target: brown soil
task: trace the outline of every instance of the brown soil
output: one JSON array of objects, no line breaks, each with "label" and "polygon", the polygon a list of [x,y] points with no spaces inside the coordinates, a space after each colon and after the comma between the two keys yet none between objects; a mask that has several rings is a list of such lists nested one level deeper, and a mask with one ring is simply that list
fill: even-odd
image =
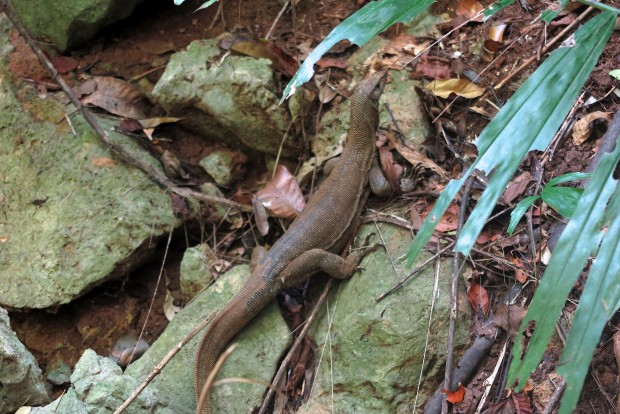
[{"label": "brown soil", "polygon": [[[34,354],[43,370],[61,360],[72,367],[84,350],[90,347],[102,355],[109,355],[117,339],[127,332],[144,330],[146,340],[151,343],[165,328],[167,321],[162,311],[166,286],[178,297],[178,269],[184,248],[212,235],[213,230],[219,242],[217,253],[229,259],[232,248],[247,255],[247,236],[209,224],[205,235],[203,226],[189,226],[186,234],[174,243],[163,271],[165,277],[156,289],[163,253],[163,246],[152,262],[122,280],[107,284],[75,302],[50,312],[11,313],[12,325],[19,337]],[[267,33],[281,7],[279,2],[259,0],[221,2],[224,16],[216,16],[218,5],[193,13],[197,3],[190,1],[178,8],[169,0],[147,1],[136,10],[132,17],[107,29],[97,39],[70,55],[79,62],[79,70],[66,76],[71,82],[78,83],[80,70],[95,75],[116,76],[127,80],[142,75],[152,84],[156,83],[171,53],[184,49],[192,40],[216,37],[224,32],[242,29],[259,38]],[[446,48],[457,44],[467,66],[483,76],[484,85],[496,85],[536,47],[555,36],[564,26],[544,26],[532,22],[543,2],[529,2],[534,10],[526,13],[516,4],[499,13],[492,21],[510,23],[503,39],[512,45],[490,63],[477,59],[472,52],[474,45],[487,39],[489,24],[469,24],[449,35],[443,42]],[[314,47],[344,18],[359,7],[352,1],[326,0],[322,2],[300,2],[296,10],[296,26],[289,12],[284,14],[276,26],[271,39],[286,53],[295,57],[298,44],[310,39]],[[614,413],[619,375],[610,338],[615,331],[613,324],[605,332],[585,383],[578,412]],[[458,146],[467,153],[472,147],[464,141],[474,139],[488,123],[488,119],[469,110],[475,103],[492,114],[506,102],[526,77],[536,69],[536,61],[501,89],[488,96],[486,103],[459,99],[447,110],[447,117],[457,126],[467,126]],[[607,74],[620,66],[620,33],[615,31],[585,88],[591,95],[603,99],[586,110],[613,112],[618,108],[618,98],[609,92],[617,83]],[[584,171],[597,146],[597,141],[606,127],[598,123],[590,140],[581,145],[573,144],[569,134],[563,137],[543,171],[545,180],[571,171]],[[46,72],[37,62],[23,40],[16,35],[11,39],[16,48],[10,63],[17,78],[40,85],[52,83]],[[189,162],[195,162],[221,145],[207,142],[187,131],[168,130],[179,139],[157,144]],[[540,368],[530,380],[536,390],[530,395],[538,409],[543,408],[553,389],[545,393],[545,383],[558,362],[561,346],[550,346]],[[230,190],[229,194],[255,187],[264,170],[262,162],[251,159],[247,166],[250,179]],[[508,287],[505,279],[488,276],[487,290],[499,298]],[[433,10],[456,17],[455,1],[441,0],[433,6]],[[444,148],[440,160],[447,171],[459,171],[451,152]],[[480,375],[489,374],[493,369],[503,340],[498,342]],[[495,226],[505,228],[506,216],[500,216]],[[154,308],[147,321],[146,315],[155,292]],[[538,222],[553,221],[555,215],[545,214]],[[526,30],[529,41],[517,41]],[[384,36],[393,37],[399,32],[394,28]],[[55,397],[63,391],[61,386],[53,389]],[[505,396],[506,392],[495,395],[495,403]],[[472,387],[482,388],[482,381],[474,381]],[[530,162],[524,162],[523,171],[529,170]],[[581,287],[577,286],[574,293],[577,299]],[[617,8],[620,1],[612,1]]]}]

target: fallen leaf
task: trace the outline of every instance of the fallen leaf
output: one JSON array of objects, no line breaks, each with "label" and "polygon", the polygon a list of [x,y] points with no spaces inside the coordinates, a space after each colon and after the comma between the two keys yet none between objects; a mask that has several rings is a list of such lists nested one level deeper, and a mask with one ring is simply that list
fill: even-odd
[{"label": "fallen leaf", "polygon": [[456,391],[449,391],[445,389],[442,389],[442,393],[443,391],[447,396],[447,401],[454,404],[463,401],[463,399],[465,395],[465,389],[462,384],[458,384],[460,385]]},{"label": "fallen leaf", "polygon": [[492,405],[487,409],[482,412],[482,414],[502,414],[507,413],[532,414],[531,404],[529,398],[522,392],[520,393],[514,393],[499,402],[499,403]]},{"label": "fallen leaf", "polygon": [[485,315],[486,315],[489,309],[490,304],[488,294],[486,290],[483,286],[479,284],[477,280],[472,279],[468,288],[467,289],[467,296],[470,303],[475,312],[479,306]]},{"label": "fallen leaf", "polygon": [[[471,19],[476,22],[482,22],[484,17],[481,12],[484,10],[484,6],[476,0],[458,0],[455,11],[457,16],[465,17],[467,19]],[[474,15],[476,18],[474,19]]]},{"label": "fallen leaf", "polygon": [[590,124],[594,121],[598,119],[603,119],[608,123],[612,120],[611,113],[599,111],[597,111],[588,114],[576,122],[573,128],[572,134],[574,145],[580,145],[584,142],[590,137],[591,131]]},{"label": "fallen leaf", "polygon": [[172,210],[176,217],[178,215],[186,217],[189,216],[190,212],[189,208],[185,199],[185,198],[175,193],[170,192],[170,196],[171,200]]},{"label": "fallen leaf", "polygon": [[116,362],[119,366],[124,367],[128,366],[132,362],[136,360],[146,352],[149,348],[149,344],[143,339],[138,340],[138,335],[132,331],[120,337],[115,344],[109,357]]},{"label": "fallen leaf", "polygon": [[524,266],[521,260],[521,259],[516,257],[511,254],[511,255],[508,256],[508,260],[517,268],[514,271],[516,279],[521,283],[525,283],[527,281],[528,275],[521,269],[524,269]]},{"label": "fallen leaf", "polygon": [[[458,226],[458,207],[456,204],[452,203],[441,218],[435,229],[436,232],[444,233],[456,230]],[[433,209],[434,205],[430,205],[426,207],[426,208],[422,216],[426,219],[431,210]]]},{"label": "fallen leaf", "polygon": [[519,329],[524,317],[525,317],[526,311],[523,307],[516,305],[499,304],[494,314],[493,323],[507,332],[510,338],[514,338]]},{"label": "fallen leaf", "polygon": [[155,118],[140,119],[138,121],[142,128],[154,128],[162,124],[173,123],[178,122],[184,118],[170,117],[153,117]]},{"label": "fallen leaf", "polygon": [[525,172],[512,180],[508,185],[506,189],[500,198],[500,203],[504,205],[508,205],[512,203],[513,200],[522,195],[527,188],[531,179],[531,172]]},{"label": "fallen leaf", "polygon": [[50,59],[53,65],[60,74],[65,74],[74,71],[78,66],[78,61],[70,57],[64,56],[58,56]]},{"label": "fallen leaf", "polygon": [[348,67],[348,63],[345,60],[337,58],[324,57],[324,58],[319,59],[316,64],[317,65],[322,68],[334,68],[345,69]]},{"label": "fallen leaf", "polygon": [[269,230],[268,213],[263,203],[256,198],[251,198],[252,203],[255,223],[260,234],[264,236],[268,234]]},{"label": "fallen leaf", "polygon": [[129,119],[123,119],[120,123],[120,125],[119,125],[122,130],[130,132],[134,132],[139,131],[143,129],[143,127],[139,121],[135,119],[127,118]]},{"label": "fallen leaf", "polygon": [[394,161],[393,154],[387,146],[382,146],[379,150],[379,157],[381,168],[393,191],[394,190],[398,190],[400,188],[399,183],[400,178],[404,170],[402,166]]},{"label": "fallen leaf", "polygon": [[169,322],[170,320],[171,322],[175,315],[182,309],[174,304],[174,299],[171,293],[168,289],[166,289],[166,293],[165,300],[163,306],[163,310],[165,315]]},{"label": "fallen leaf", "polygon": [[450,79],[446,80],[436,80],[429,83],[424,87],[435,95],[444,98],[448,98],[452,92],[453,93],[459,96],[469,99],[475,98],[480,96],[484,93],[485,89],[480,87],[466,79]]},{"label": "fallen leaf", "polygon": [[497,240],[502,234],[503,233],[501,229],[489,229],[487,230],[483,230],[479,235],[476,240],[476,243],[481,244],[485,244]]},{"label": "fallen leaf", "polygon": [[279,165],[276,169],[273,179],[262,189],[254,197],[270,212],[272,216],[290,219],[295,218],[303,210],[305,203],[302,192],[294,176],[284,166]]},{"label": "fallen leaf", "polygon": [[103,167],[107,168],[111,168],[117,165],[116,161],[110,158],[104,157],[95,157],[91,159],[91,161],[92,165],[96,167],[103,168]]},{"label": "fallen leaf", "polygon": [[412,166],[416,167],[420,166],[429,169],[439,175],[442,179],[447,180],[447,173],[438,165],[422,153],[416,151],[400,143],[394,138],[393,134],[388,134],[388,139],[390,143],[403,158],[405,158]]},{"label": "fallen leaf", "polygon": [[380,53],[374,54],[364,63],[370,66],[375,62],[382,68],[389,68],[395,70],[401,70],[410,62],[412,57],[423,53],[430,43],[430,41],[421,39],[409,34],[401,33],[384,46]]},{"label": "fallen leaf", "polygon": [[450,78],[452,75],[451,62],[445,59],[431,57],[420,59],[419,63],[416,64],[415,71],[421,75],[428,78],[433,79],[441,79],[445,80]]},{"label": "fallen leaf", "polygon": [[274,68],[280,72],[292,77],[297,70],[298,66],[297,61],[272,42],[264,39],[258,39],[244,33],[237,33],[223,38],[218,42],[218,46],[223,49],[232,51],[249,56],[257,58],[265,58],[270,60]]},{"label": "fallen leaf", "polygon": [[148,118],[147,114],[150,108],[150,104],[144,95],[138,89],[128,82],[112,77],[94,77],[84,82],[77,88],[76,93],[80,96],[89,95],[81,100],[84,105],[94,105],[116,115],[122,116],[126,118],[143,119]]}]

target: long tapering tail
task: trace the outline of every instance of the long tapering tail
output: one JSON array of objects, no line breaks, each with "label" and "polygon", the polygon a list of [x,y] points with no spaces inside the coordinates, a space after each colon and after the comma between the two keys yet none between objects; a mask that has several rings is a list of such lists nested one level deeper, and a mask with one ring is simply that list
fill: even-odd
[{"label": "long tapering tail", "polygon": [[[265,285],[262,275],[253,273],[233,299],[221,310],[209,325],[198,347],[195,362],[195,373],[194,384],[196,400],[198,405],[206,381],[213,369],[218,358],[230,340],[258,314],[277,294],[278,288],[269,287]],[[206,394],[202,407],[197,406],[197,414],[212,414],[210,396]]]}]

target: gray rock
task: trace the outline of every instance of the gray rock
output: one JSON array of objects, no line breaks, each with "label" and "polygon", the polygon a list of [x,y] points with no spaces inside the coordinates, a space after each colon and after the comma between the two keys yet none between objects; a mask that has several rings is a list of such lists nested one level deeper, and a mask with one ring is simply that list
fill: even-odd
[{"label": "gray rock", "polygon": [[[109,149],[102,145],[92,130],[79,115],[72,117],[75,136],[66,122],[57,122],[72,110],[51,99],[40,99],[32,86],[25,85],[18,95],[28,102],[23,106],[18,100],[9,76],[0,76],[0,175],[2,179],[0,194],[3,216],[0,222],[0,236],[8,238],[0,250],[0,304],[15,308],[45,308],[66,303],[107,280],[125,275],[146,261],[155,249],[158,237],[170,231],[175,224],[170,198],[138,170],[112,158]],[[99,117],[99,122],[116,143],[125,147],[137,157],[161,170],[160,164],[129,138],[111,131],[117,122]],[[7,38],[0,35],[0,62],[7,62]],[[0,74],[8,69],[0,63]]]},{"label": "gray rock", "polygon": [[[240,143],[252,149],[271,154],[277,154],[283,137],[290,123],[290,116],[285,108],[280,106],[270,60],[239,56],[229,56],[220,62],[221,53],[215,40],[193,41],[185,51],[177,53],[172,56],[164,73],[153,90],[153,95],[170,114],[184,117],[184,125],[197,131],[206,137],[234,145]],[[299,150],[300,142],[287,140],[283,148],[283,155],[294,155]]]},{"label": "gray rock", "polygon": [[12,0],[11,2],[20,19],[32,35],[40,40],[50,40],[61,51],[76,47],[91,39],[102,28],[114,22],[127,17],[142,0],[75,0],[69,1],[43,0],[37,1],[36,8],[30,0]]},{"label": "gray rock", "polygon": [[215,181],[218,185],[226,187],[230,184],[232,179],[233,157],[234,153],[230,151],[216,150],[200,161],[199,163],[205,170]]},{"label": "gray rock", "polygon": [[[71,386],[63,396],[46,406],[32,409],[31,414],[49,414],[53,413],[70,414],[105,414],[112,413],[131,393],[139,384],[136,379],[123,374],[121,368],[108,358],[97,355],[94,351],[89,349],[85,351],[77,364],[71,377]],[[151,390],[147,388],[141,392],[134,402],[125,413],[146,413],[153,412],[170,414],[174,413],[160,404],[158,399]]]},{"label": "gray rock", "polygon": [[[274,374],[280,356],[289,343],[290,333],[281,315],[277,303],[273,302],[233,341],[240,345],[225,363],[217,378],[248,378],[269,382]],[[208,289],[198,296],[174,318],[162,337],[158,339],[142,358],[128,368],[125,374],[144,379],[152,369],[177,343],[200,323],[212,309],[220,309],[228,302],[249,276],[249,266],[238,266],[223,275]],[[201,332],[177,355],[170,362],[148,388],[160,396],[164,395],[168,396],[167,406],[177,413],[194,413],[195,403],[193,388],[193,371],[195,350],[203,336]],[[219,414],[232,413],[250,413],[254,407],[260,404],[266,388],[262,385],[231,382],[214,388],[212,394],[214,412]],[[170,384],[175,384],[174,392],[170,393]]]},{"label": "gray rock", "polygon": [[[317,358],[320,362],[310,401],[297,412],[327,413],[350,414],[356,413],[385,414],[412,412],[424,357],[423,380],[417,401],[418,409],[437,386],[436,379],[442,377],[441,372],[445,360],[450,303],[450,260],[442,261],[438,297],[433,313],[428,340],[426,344],[434,282],[433,268],[429,266],[420,274],[381,302],[375,302],[376,297],[389,289],[410,272],[404,265],[406,252],[412,240],[409,232],[391,225],[378,225],[388,251],[379,250],[366,257],[360,265],[364,270],[332,291],[326,300],[330,307],[322,310],[311,333],[317,344]],[[456,346],[467,344],[470,316],[469,305],[464,302],[460,304],[457,325]],[[378,232],[374,225],[366,225],[359,236],[362,241],[367,233]]]},{"label": "gray rock", "polygon": [[8,314],[5,309],[0,308],[0,413],[13,413],[25,402],[32,404],[42,404],[48,402],[49,398],[43,382],[41,371],[32,355],[18,339],[11,329]]},{"label": "gray rock", "polygon": [[63,361],[59,361],[49,366],[47,370],[46,377],[47,381],[54,385],[62,385],[70,382],[71,368]]},{"label": "gray rock", "polygon": [[[71,413],[83,413],[87,414],[112,413],[151,372],[158,363],[214,309],[223,307],[249,276],[249,266],[238,266],[220,277],[215,283],[176,315],[164,332],[142,357],[128,367],[124,374],[110,359],[98,356],[92,350],[86,351],[78,363],[71,378],[72,386],[62,398],[44,407],[33,410],[32,414]],[[280,356],[290,341],[290,334],[277,305],[274,301],[250,325],[241,332],[235,341],[239,346],[223,366],[218,378],[240,377],[269,382],[274,373]],[[193,390],[193,370],[195,350],[203,336],[200,332],[171,360],[141,394],[137,400],[129,406],[128,413],[184,414],[194,413],[196,405]],[[262,385],[238,383],[233,382],[215,387],[212,394],[215,413],[248,413],[261,402],[266,388]],[[58,411],[54,411],[59,404]]]},{"label": "gray rock", "polygon": [[210,265],[209,258],[207,254],[208,245],[201,244],[194,247],[186,249],[184,253],[180,268],[180,285],[183,301],[188,302],[204,289],[207,285],[213,281],[214,277],[210,270]]}]

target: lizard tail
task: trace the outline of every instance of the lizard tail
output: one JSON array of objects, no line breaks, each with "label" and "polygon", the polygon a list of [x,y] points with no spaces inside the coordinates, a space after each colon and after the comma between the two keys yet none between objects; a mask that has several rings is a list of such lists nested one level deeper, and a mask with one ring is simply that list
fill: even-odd
[{"label": "lizard tail", "polygon": [[208,393],[203,397],[204,401],[201,408],[199,401],[204,386],[218,358],[230,340],[270,302],[277,295],[277,290],[267,288],[260,274],[252,274],[249,279],[235,296],[217,315],[209,325],[198,347],[196,355],[194,385],[197,404],[197,414],[212,414],[210,397]]}]

